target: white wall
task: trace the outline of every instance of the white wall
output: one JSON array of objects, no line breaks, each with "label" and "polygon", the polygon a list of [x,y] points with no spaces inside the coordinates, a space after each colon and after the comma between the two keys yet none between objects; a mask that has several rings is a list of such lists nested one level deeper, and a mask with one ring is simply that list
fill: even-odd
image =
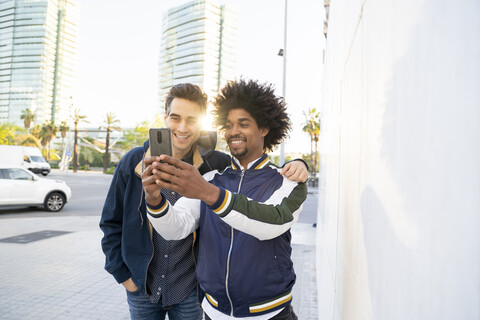
[{"label": "white wall", "polygon": [[327,146],[324,168],[325,180],[325,201],[320,202],[318,216],[317,266],[319,319],[480,319],[480,0],[447,1],[441,0],[332,0],[331,4],[323,89],[323,116],[321,142]]}]

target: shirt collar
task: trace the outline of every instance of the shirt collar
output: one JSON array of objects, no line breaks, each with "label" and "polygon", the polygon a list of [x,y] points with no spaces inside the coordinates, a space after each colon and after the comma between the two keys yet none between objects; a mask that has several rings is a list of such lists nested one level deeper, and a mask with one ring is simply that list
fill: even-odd
[{"label": "shirt collar", "polygon": [[192,147],[188,153],[181,159],[182,161],[187,163],[191,165],[193,165],[193,158],[194,148]]},{"label": "shirt collar", "polygon": [[[262,156],[254,160],[247,165],[247,170],[248,170],[253,167],[255,169],[260,169],[264,167],[269,161],[268,155],[264,154]],[[245,170],[245,168],[241,165],[239,160],[233,156],[232,157],[232,165],[233,169],[240,170]]]}]

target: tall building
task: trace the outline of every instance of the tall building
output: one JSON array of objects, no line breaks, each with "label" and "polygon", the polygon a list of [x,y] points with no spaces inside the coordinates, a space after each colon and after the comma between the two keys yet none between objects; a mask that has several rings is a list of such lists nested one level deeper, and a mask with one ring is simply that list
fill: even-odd
[{"label": "tall building", "polygon": [[22,111],[28,108],[34,112],[36,116],[35,123],[42,123],[46,120],[62,121],[68,119],[72,102],[75,76],[78,11],[76,0],[0,0],[0,123],[8,122],[20,125],[24,124],[20,117]]},{"label": "tall building", "polygon": [[214,95],[228,80],[233,80],[236,74],[237,33],[238,15],[235,9],[227,5],[220,5],[216,1],[206,0],[197,0],[176,7],[169,10],[163,15],[159,80],[160,108],[162,112],[166,93],[174,84],[189,82],[199,85],[210,96]]}]

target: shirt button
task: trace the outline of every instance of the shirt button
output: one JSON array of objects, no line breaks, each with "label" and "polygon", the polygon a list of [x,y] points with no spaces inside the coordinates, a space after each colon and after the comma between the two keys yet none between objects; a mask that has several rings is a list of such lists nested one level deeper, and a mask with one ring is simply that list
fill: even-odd
[{"label": "shirt button", "polygon": [[160,276],[163,278],[166,276],[164,275]]},{"label": "shirt button", "polygon": [[176,192],[172,191],[171,194],[174,195],[175,193]]},{"label": "shirt button", "polygon": [[168,254],[164,254],[166,255],[163,257],[168,258]]}]

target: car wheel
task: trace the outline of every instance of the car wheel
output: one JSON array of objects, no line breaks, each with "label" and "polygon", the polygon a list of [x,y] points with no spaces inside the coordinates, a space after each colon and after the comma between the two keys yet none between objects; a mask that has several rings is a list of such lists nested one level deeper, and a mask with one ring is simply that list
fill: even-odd
[{"label": "car wheel", "polygon": [[44,172],[42,172],[43,177],[44,176],[47,176],[48,173]]},{"label": "car wheel", "polygon": [[60,211],[64,206],[65,204],[65,197],[61,194],[57,192],[53,192],[46,196],[44,203],[44,207],[47,211],[56,212]]}]

